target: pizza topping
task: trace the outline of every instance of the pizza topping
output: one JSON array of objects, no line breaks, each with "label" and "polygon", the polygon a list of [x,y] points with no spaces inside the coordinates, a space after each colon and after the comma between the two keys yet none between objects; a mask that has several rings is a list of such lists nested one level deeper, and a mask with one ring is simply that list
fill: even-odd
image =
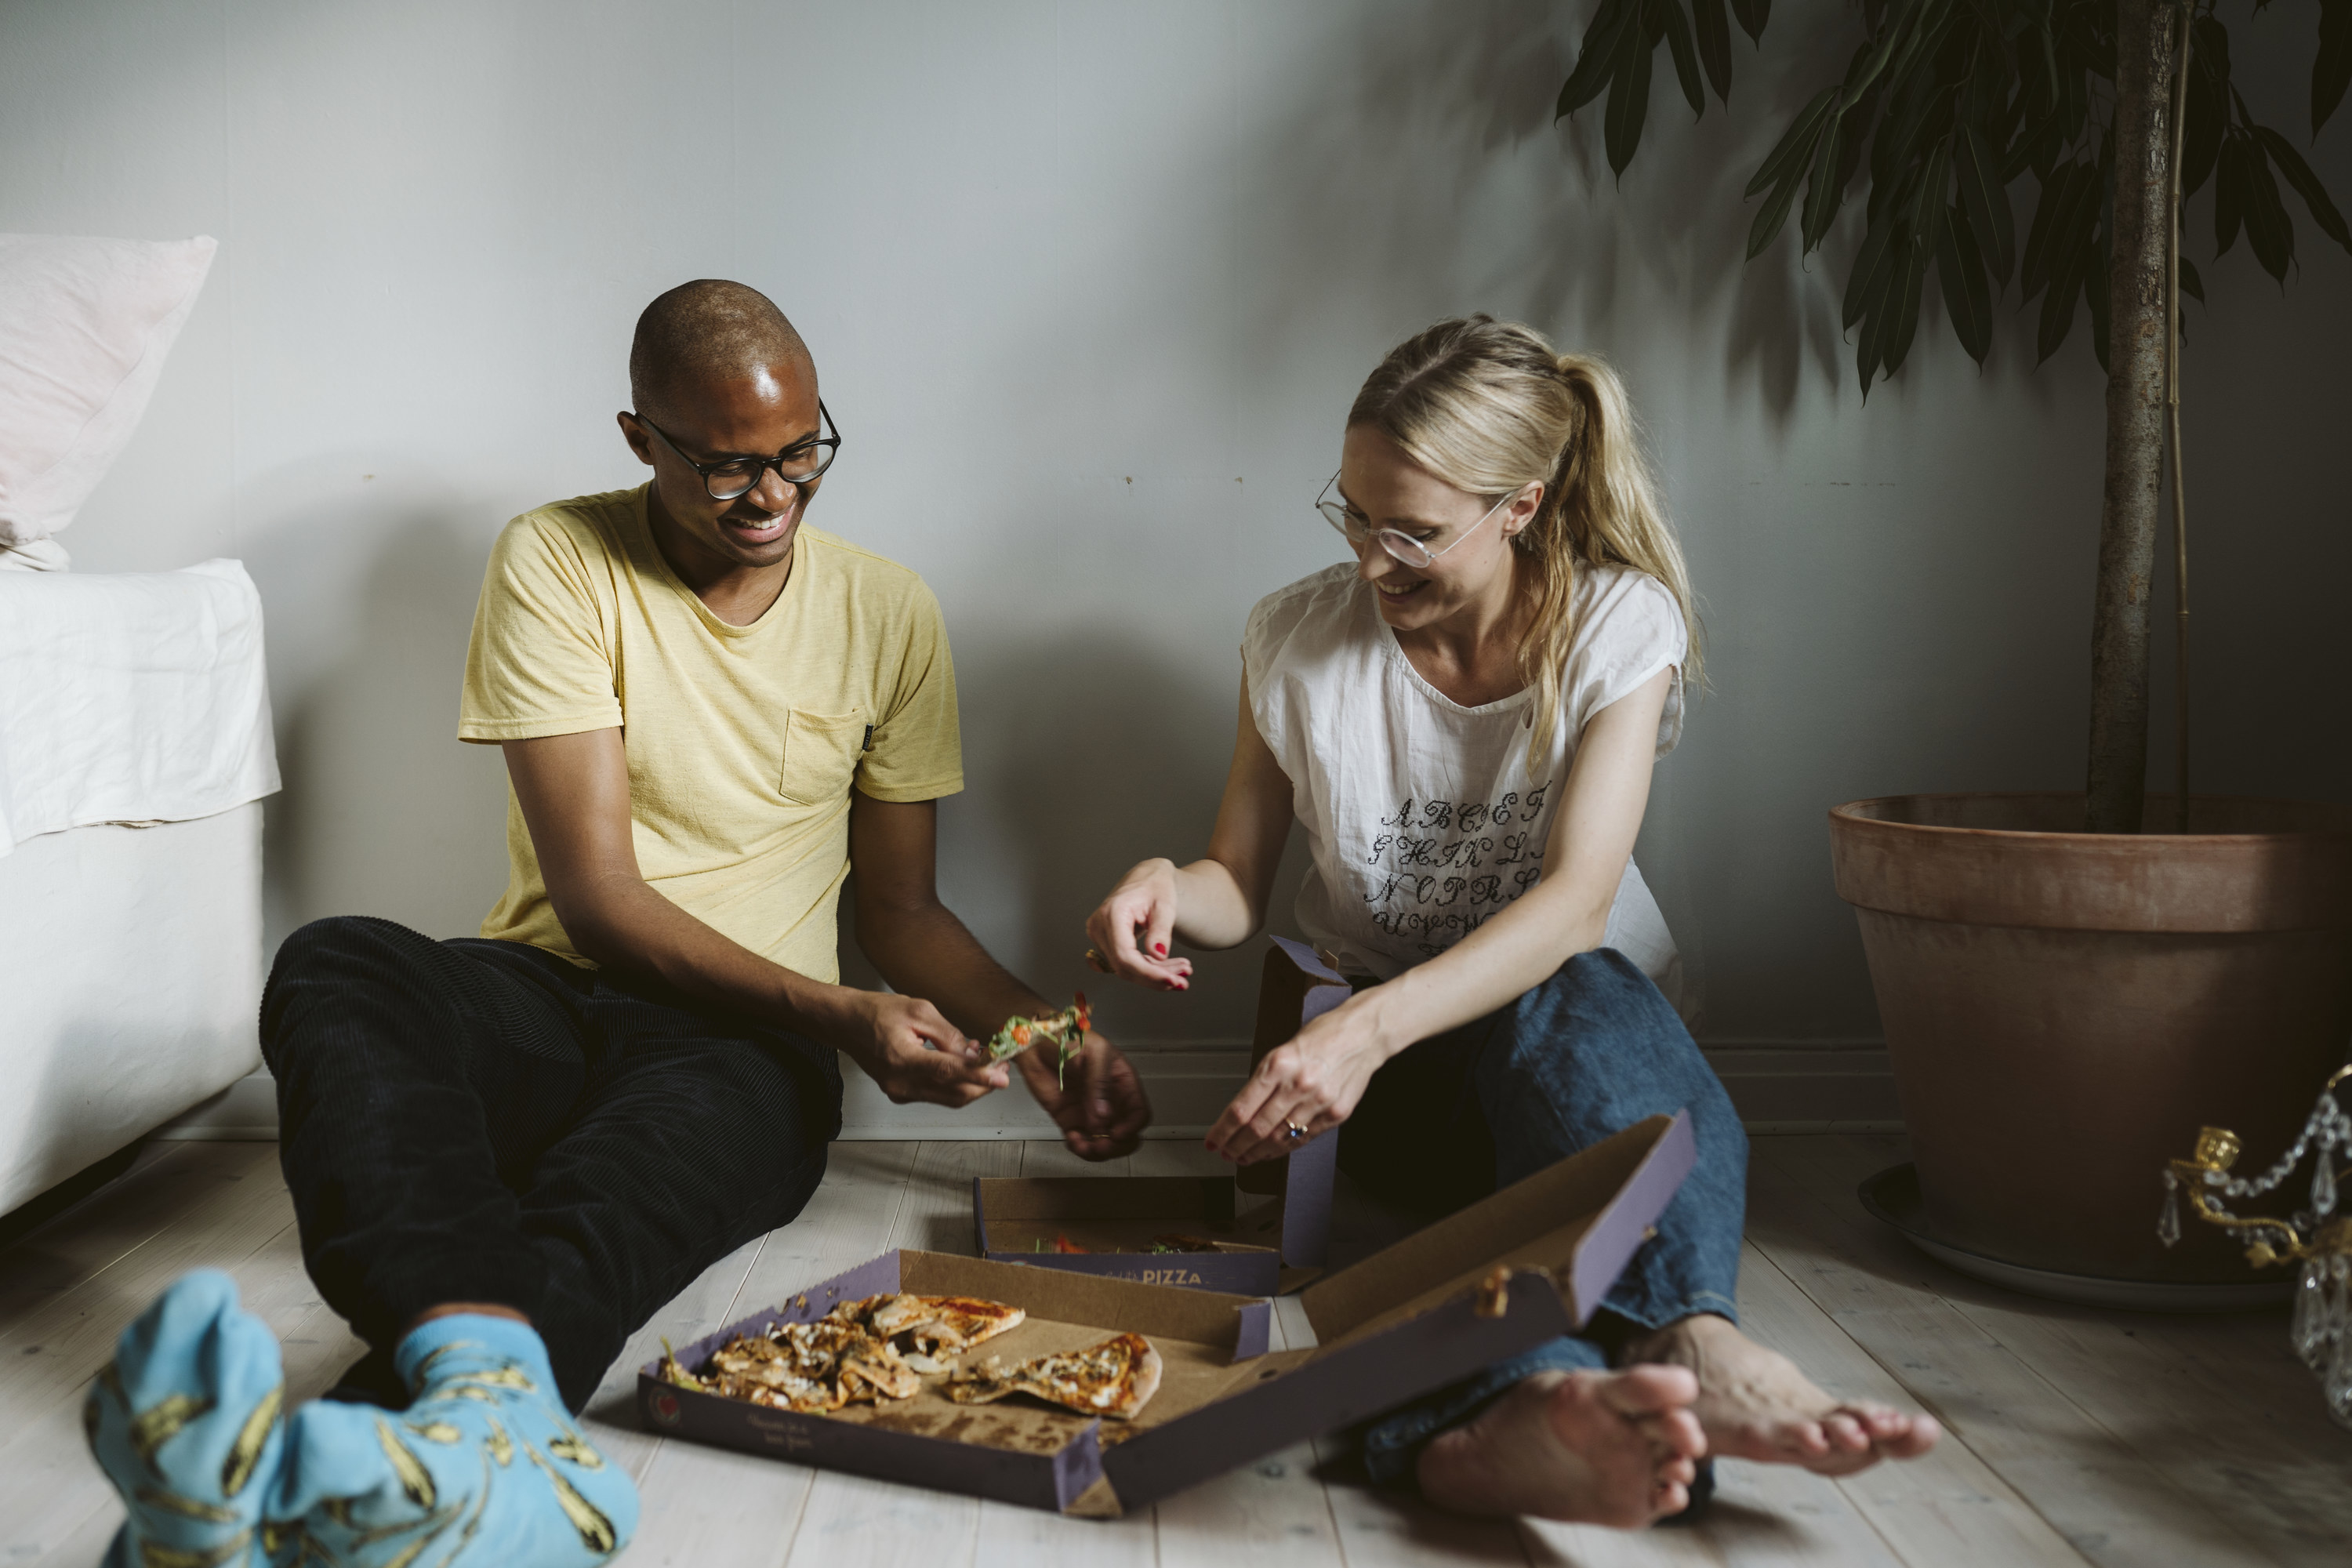
[{"label": "pizza topping", "polygon": [[1082,992],[1077,994],[1072,1006],[1045,1018],[1014,1017],[1007,1019],[986,1047],[991,1061],[1003,1061],[1021,1053],[1042,1039],[1058,1047],[1057,1083],[1070,1060],[1080,1053],[1090,1019],[1090,1008]]},{"label": "pizza topping", "polygon": [[1219,1244],[1214,1240],[1198,1236],[1178,1233],[1166,1233],[1154,1237],[1152,1248],[1153,1253],[1207,1253],[1219,1251]]},{"label": "pizza topping", "polygon": [[869,1298],[845,1305],[877,1335],[904,1341],[908,1350],[961,1352],[1019,1326],[1027,1318],[1024,1310],[969,1297],[902,1295]]},{"label": "pizza topping", "polygon": [[1082,1413],[1131,1420],[1156,1392],[1161,1377],[1161,1357],[1141,1335],[1123,1333],[1078,1351],[1043,1355],[1007,1369],[993,1356],[982,1368],[962,1370],[947,1385],[948,1396],[961,1404],[990,1404],[1017,1393]]},{"label": "pizza topping", "polygon": [[689,1373],[667,1352],[660,1375],[675,1384],[773,1407],[814,1414],[842,1409],[846,1404],[908,1399],[920,1390],[922,1378],[950,1370],[933,1352],[957,1352],[1003,1333],[1026,1320],[1024,1310],[971,1298],[892,1294],[843,1301],[814,1322],[777,1322],[761,1334],[737,1336],[715,1352],[698,1373]]}]

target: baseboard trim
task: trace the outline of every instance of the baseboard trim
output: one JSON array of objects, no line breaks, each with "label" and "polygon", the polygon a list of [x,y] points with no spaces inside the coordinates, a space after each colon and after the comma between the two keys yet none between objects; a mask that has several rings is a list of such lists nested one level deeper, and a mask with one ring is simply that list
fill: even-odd
[{"label": "baseboard trim", "polygon": [[[1752,1134],[1901,1132],[1903,1125],[1886,1052],[1877,1042],[1750,1041],[1709,1042],[1701,1047]],[[1059,1133],[1025,1092],[999,1093],[961,1111],[923,1105],[895,1106],[862,1071],[848,1072],[841,1137],[846,1141],[967,1141],[1055,1139]],[[1155,1121],[1145,1136],[1157,1141],[1202,1137],[1246,1077],[1249,1052],[1244,1042],[1203,1041],[1129,1049],[1129,1054],[1154,1105]],[[160,1140],[272,1141],[278,1135],[274,1081],[257,1071],[156,1131]]]},{"label": "baseboard trim", "polygon": [[161,1141],[236,1141],[275,1142],[278,1134],[275,1082],[266,1069],[258,1069],[157,1129],[150,1137]]}]

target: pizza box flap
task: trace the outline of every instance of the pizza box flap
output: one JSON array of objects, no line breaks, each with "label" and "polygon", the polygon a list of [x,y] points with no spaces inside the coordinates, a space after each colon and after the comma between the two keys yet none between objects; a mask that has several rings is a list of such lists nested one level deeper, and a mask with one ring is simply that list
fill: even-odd
[{"label": "pizza box flap", "polygon": [[1687,1110],[1654,1116],[1420,1230],[1307,1287],[1300,1300],[1323,1348],[1360,1339],[1471,1289],[1496,1268],[1542,1270],[1554,1279],[1577,1327],[1588,1321],[1695,1164],[1696,1144]]}]

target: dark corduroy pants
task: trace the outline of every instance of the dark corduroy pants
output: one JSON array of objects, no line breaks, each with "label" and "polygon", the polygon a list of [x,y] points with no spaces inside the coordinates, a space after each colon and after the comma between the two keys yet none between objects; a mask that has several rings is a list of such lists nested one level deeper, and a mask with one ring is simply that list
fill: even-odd
[{"label": "dark corduroy pants", "polygon": [[565,1405],[579,1411],[635,1330],[720,1257],[796,1216],[818,1186],[840,1118],[842,1082],[835,1053],[816,1042],[700,1006],[656,985],[616,981],[528,945],[479,940],[435,941],[383,920],[345,916],[297,931],[279,950],[263,1000],[260,1037],[280,1096],[281,1162],[297,1212],[306,1264],[323,1298],[371,1345],[379,1366],[416,1314],[446,1301],[500,1304],[528,1315],[546,1342]]}]

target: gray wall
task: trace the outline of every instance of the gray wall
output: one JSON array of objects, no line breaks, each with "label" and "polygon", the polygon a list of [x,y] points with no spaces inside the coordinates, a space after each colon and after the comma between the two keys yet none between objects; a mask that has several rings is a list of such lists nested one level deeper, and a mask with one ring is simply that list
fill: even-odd
[{"label": "gray wall", "polygon": [[[1588,6],[1451,4],[402,4],[17,0],[0,8],[0,229],[221,238],[220,260],[139,437],[66,542],[86,571],[132,571],[241,556],[267,597],[285,795],[272,808],[272,935],[327,912],[374,911],[443,935],[469,932],[503,881],[499,758],[452,739],[464,639],[487,547],[506,518],[544,500],[637,481],[613,425],[634,314],[654,292],[693,275],[734,276],[768,289],[806,332],[849,440],[815,520],[920,569],[943,599],[959,653],[971,789],[944,807],[946,890],[986,942],[1049,992],[1079,983],[1082,914],[1133,858],[1202,846],[1231,742],[1241,621],[1255,597],[1339,556],[1308,504],[1334,465],[1348,398],[1384,348],[1440,315],[1485,308],[1614,359],[1644,413],[1705,603],[1715,689],[1660,775],[1639,855],[1705,988],[1702,1037],[1723,1044],[1868,1040],[1877,1027],[1852,919],[1830,890],[1823,813],[1836,801],[1897,790],[2063,788],[2079,783],[2103,390],[2082,335],[2035,374],[2026,320],[2011,321],[1979,374],[1931,308],[1901,379],[1859,398],[1825,264],[1782,245],[1743,268],[1741,184],[1813,78],[1777,74],[1802,40],[1848,34],[1846,8],[1784,6],[1761,62],[1741,40],[1735,110],[1692,125],[1662,66],[1647,151],[1621,191],[1600,156],[1598,111],[1556,130],[1549,110]],[[2347,793],[2339,609],[2352,544],[2340,483],[2352,264],[2301,220],[2303,272],[2283,298],[2241,247],[2213,266],[2188,357],[2188,460],[2199,550],[2200,786],[2341,798]],[[1245,1035],[1253,959],[1227,957],[1188,998],[1110,997],[1106,1019],[1138,1044]],[[2309,47],[2301,10],[2241,31],[2241,65]],[[2323,142],[2322,171],[2351,198],[2350,122]],[[2300,71],[2273,69],[2271,118],[2302,125]],[[2202,201],[2191,254],[2211,251]]]}]

